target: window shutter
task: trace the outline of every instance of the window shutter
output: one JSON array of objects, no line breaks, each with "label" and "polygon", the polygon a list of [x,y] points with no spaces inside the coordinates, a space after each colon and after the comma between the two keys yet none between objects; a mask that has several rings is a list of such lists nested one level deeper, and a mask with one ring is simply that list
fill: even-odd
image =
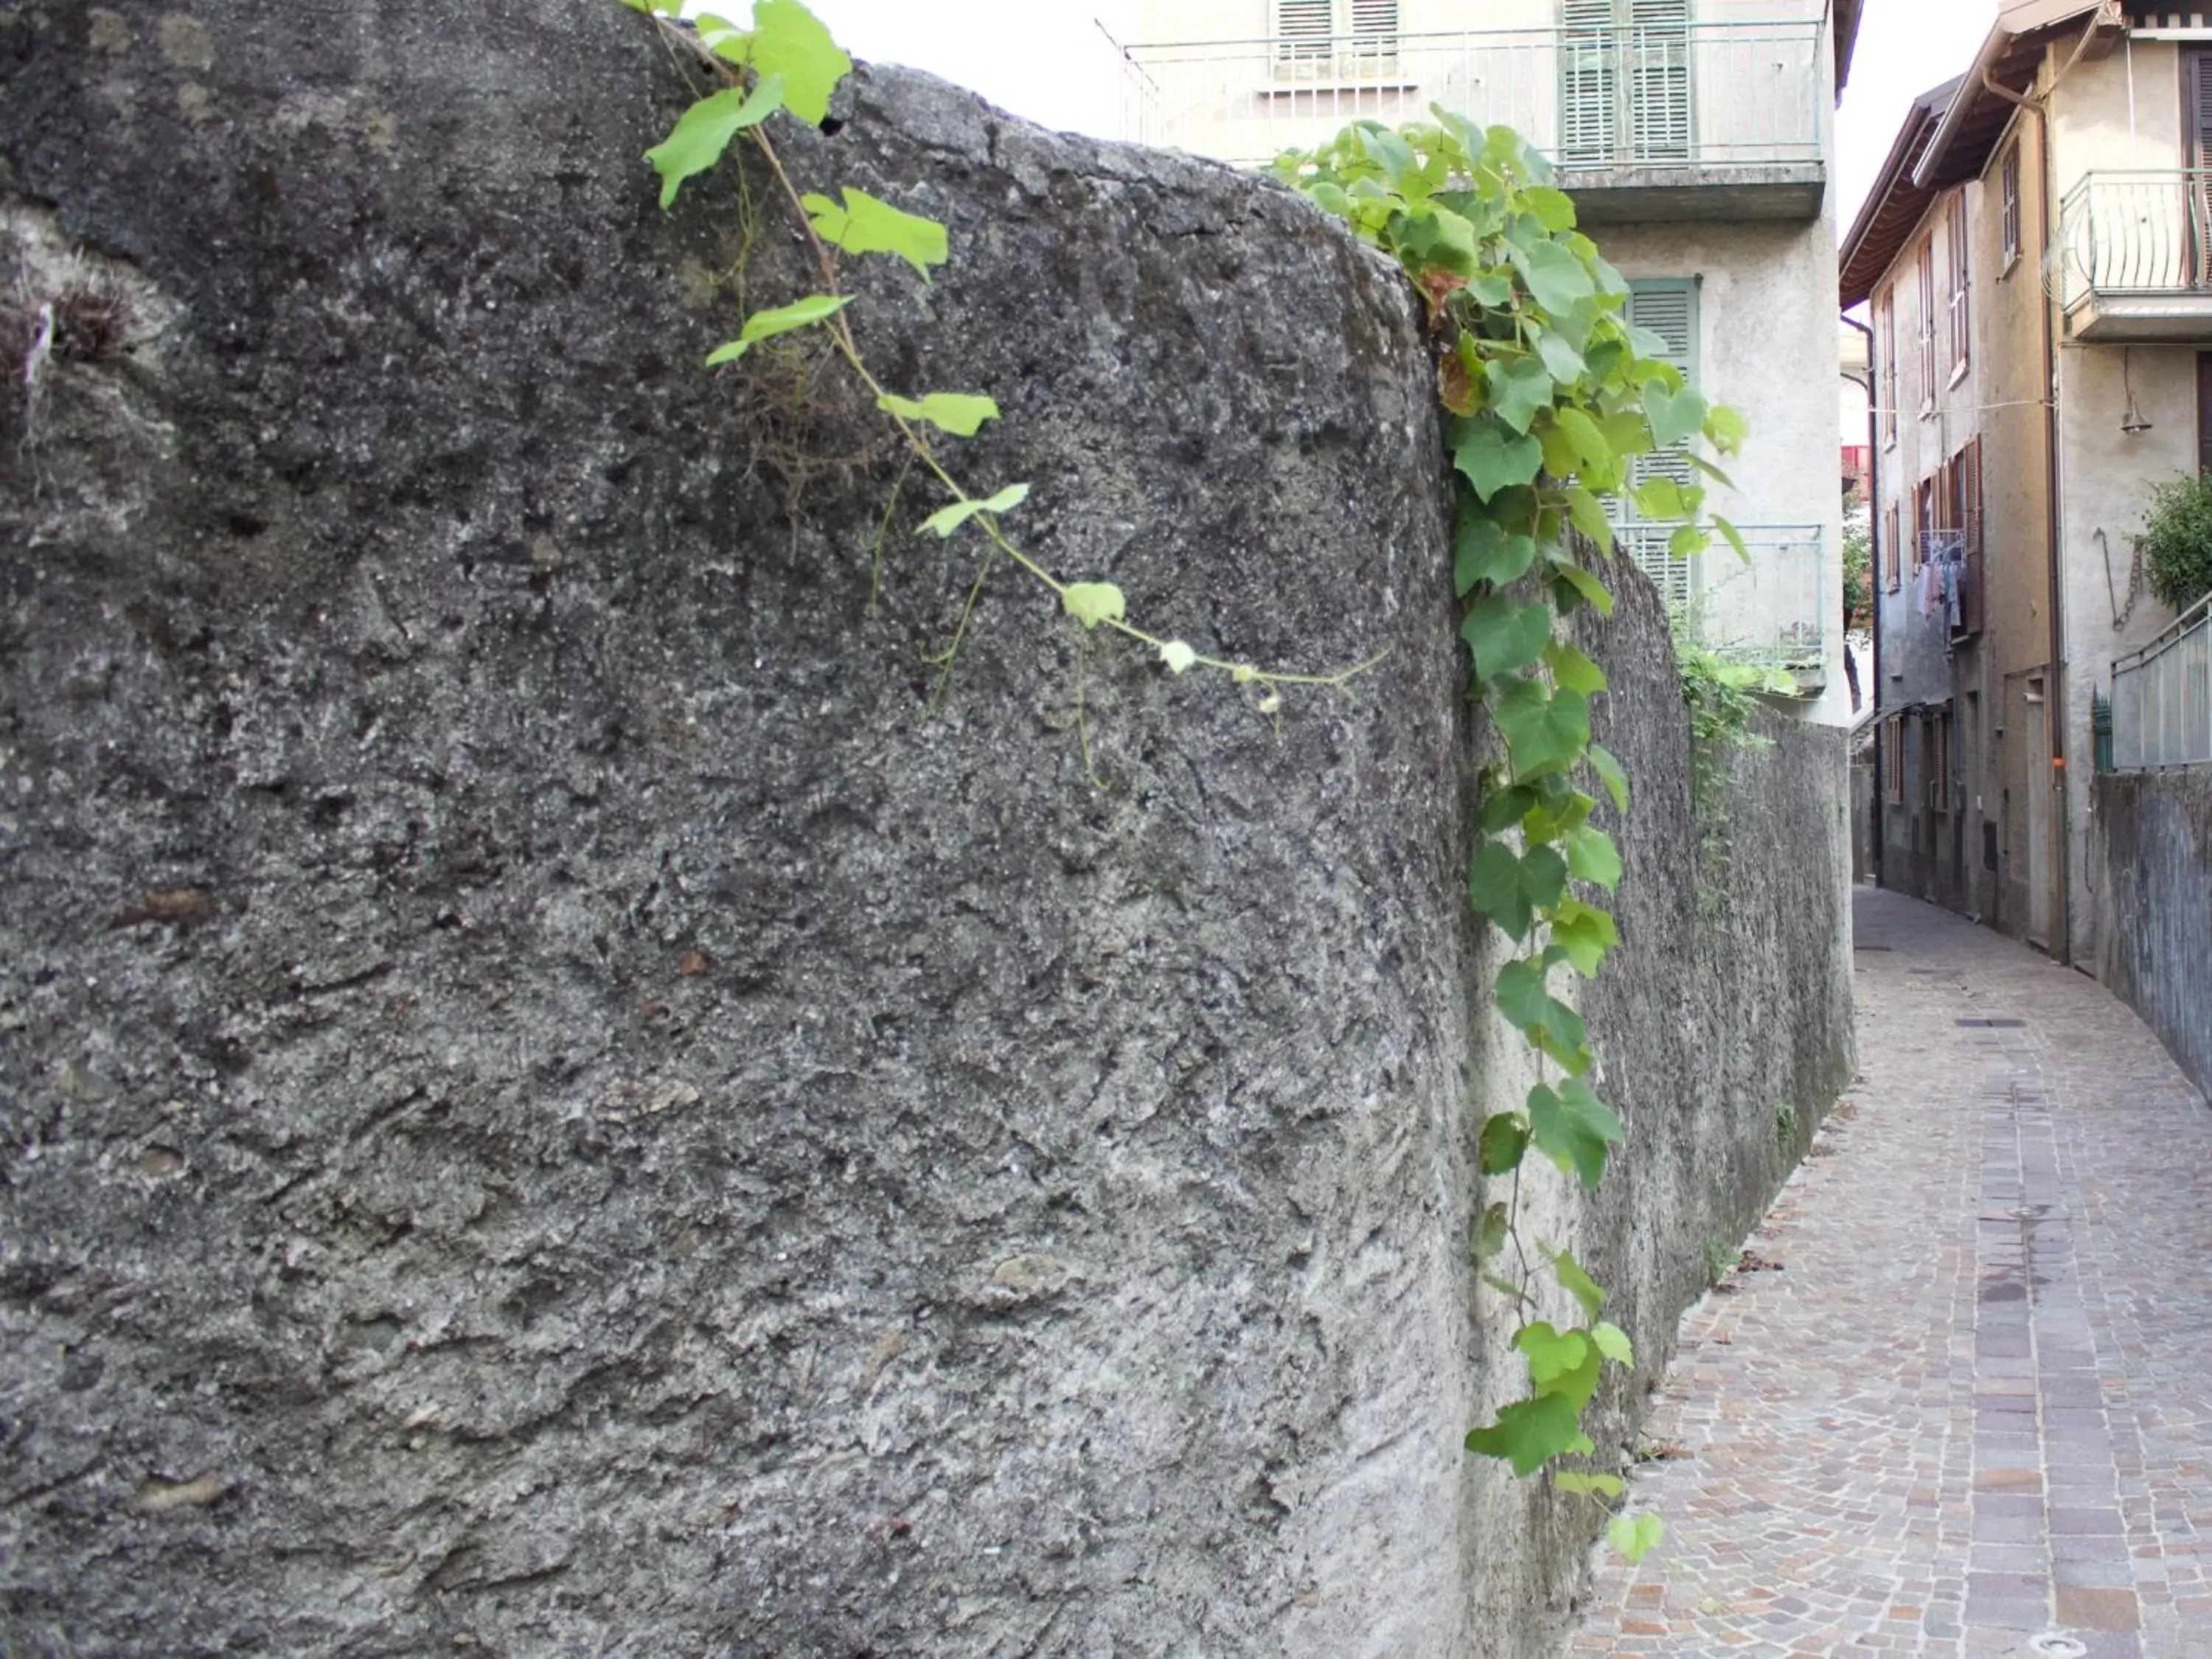
[{"label": "window shutter", "polygon": [[1372,74],[1395,67],[1398,50],[1399,0],[1350,0],[1351,51],[1357,73]]},{"label": "window shutter", "polygon": [[1333,0],[1276,0],[1275,9],[1278,58],[1286,60],[1310,60],[1330,56],[1333,28]]},{"label": "window shutter", "polygon": [[1628,36],[1624,54],[1627,66],[1632,158],[1638,163],[1687,162],[1692,149],[1691,73],[1688,0],[1628,0]]},{"label": "window shutter", "polygon": [[2196,261],[2195,280],[2202,283],[2212,271],[2212,179],[2203,170],[2212,169],[2212,51],[2197,50],[2188,52],[2185,65],[2191,167],[2200,171],[2192,182],[2191,210],[2195,224],[2193,247]]},{"label": "window shutter", "polygon": [[[1656,348],[1648,355],[1678,368],[1692,382],[1696,380],[1698,328],[1698,286],[1694,279],[1680,278],[1632,282],[1626,318],[1630,325],[1657,337]],[[1617,529],[1617,538],[1634,563],[1645,573],[1669,605],[1688,603],[1692,591],[1691,563],[1668,551],[1674,525],[1644,525],[1630,516]],[[1631,459],[1627,481],[1631,489],[1655,477],[1666,477],[1686,486],[1697,482],[1686,442]]]},{"label": "window shutter", "polygon": [[1602,163],[1613,155],[1615,147],[1619,53],[1614,0],[1561,0],[1559,53],[1561,76],[1559,157],[1565,165]]}]

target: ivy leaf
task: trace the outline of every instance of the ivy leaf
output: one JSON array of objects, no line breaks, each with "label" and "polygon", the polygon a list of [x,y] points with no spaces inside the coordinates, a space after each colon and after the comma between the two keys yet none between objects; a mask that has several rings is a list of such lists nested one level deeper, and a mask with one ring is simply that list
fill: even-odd
[{"label": "ivy leaf", "polygon": [[1477,1264],[1495,1259],[1503,1251],[1510,1238],[1510,1223],[1509,1205],[1501,1200],[1488,1206],[1473,1231],[1470,1242],[1470,1255]]},{"label": "ivy leaf", "polygon": [[1570,386],[1579,380],[1588,373],[1588,367],[1583,356],[1558,331],[1547,329],[1537,335],[1536,348],[1546,368],[1555,380]]},{"label": "ivy leaf", "polygon": [[1629,795],[1629,782],[1625,769],[1616,757],[1601,744],[1591,744],[1589,749],[1587,758],[1613,799],[1616,811],[1626,811]]},{"label": "ivy leaf", "polygon": [[1581,470],[1601,468],[1615,458],[1613,447],[1597,421],[1584,410],[1567,404],[1555,410],[1553,422],[1578,454]]},{"label": "ivy leaf", "polygon": [[826,118],[829,100],[837,83],[852,70],[852,60],[836,45],[829,30],[798,0],[757,0],[753,17],[751,64],[763,77],[781,76],[785,83],[784,104],[799,118],[817,125]]},{"label": "ivy leaf", "polygon": [[1182,675],[1195,664],[1197,653],[1193,647],[1180,639],[1162,642],[1159,650],[1160,659],[1172,674]]},{"label": "ivy leaf", "polygon": [[1464,1440],[1468,1450],[1510,1462],[1516,1476],[1526,1478],[1549,1460],[1571,1449],[1580,1437],[1577,1407],[1562,1395],[1547,1395],[1509,1405],[1499,1412],[1495,1424],[1470,1431]]},{"label": "ivy leaf", "polygon": [[811,193],[801,198],[815,232],[825,241],[851,253],[890,252],[904,259],[927,282],[932,264],[944,264],[948,257],[947,228],[939,221],[906,213],[864,191],[844,185],[842,207],[822,195]]},{"label": "ivy leaf", "polygon": [[1563,1250],[1551,1256],[1550,1264],[1559,1282],[1584,1310],[1586,1317],[1595,1319],[1604,1303],[1605,1293],[1587,1273],[1570,1254]]},{"label": "ivy leaf", "polygon": [[1564,896],[1569,866],[1560,854],[1550,847],[1537,847],[1519,856],[1504,842],[1487,841],[1471,860],[1468,878],[1469,896],[1474,909],[1488,917],[1516,942],[1527,937],[1535,912],[1556,905]]},{"label": "ivy leaf", "polygon": [[923,520],[920,528],[946,538],[976,514],[982,512],[1004,513],[1024,501],[1030,487],[1024,483],[1007,486],[988,499],[958,501],[936,511]]},{"label": "ivy leaf", "polygon": [[1601,1357],[1585,1334],[1579,1331],[1558,1332],[1547,1323],[1539,1322],[1524,1327],[1514,1338],[1514,1346],[1527,1357],[1532,1382],[1538,1395],[1556,1395],[1571,1400],[1578,1413],[1594,1393],[1601,1370]]},{"label": "ivy leaf", "polygon": [[1597,576],[1571,559],[1565,558],[1553,561],[1555,575],[1563,580],[1601,615],[1610,617],[1613,608],[1613,600],[1609,590]]},{"label": "ivy leaf", "polygon": [[1069,584],[1061,594],[1065,611],[1081,623],[1087,631],[1103,623],[1115,623],[1126,619],[1125,597],[1117,586],[1109,583],[1086,582]]},{"label": "ivy leaf", "polygon": [[1517,432],[1527,434],[1537,412],[1551,405],[1553,399],[1553,376],[1541,362],[1528,356],[1492,358],[1486,372],[1493,405],[1500,417]]},{"label": "ivy leaf", "polygon": [[1580,1016],[1550,994],[1545,986],[1545,968],[1540,961],[1519,960],[1507,963],[1500,970],[1495,987],[1495,1003],[1503,1016],[1524,1032],[1529,1041],[1573,1073],[1585,1070],[1589,1063],[1584,1024]]},{"label": "ivy leaf", "polygon": [[1528,785],[1517,784],[1489,792],[1484,798],[1478,817],[1479,827],[1486,834],[1495,835],[1518,822],[1536,803],[1536,792]]},{"label": "ivy leaf", "polygon": [[1464,423],[1455,453],[1455,466],[1466,477],[1479,501],[1486,502],[1505,488],[1533,482],[1542,467],[1541,444],[1532,437],[1514,438],[1498,418],[1486,412]]},{"label": "ivy leaf", "polygon": [[1517,1114],[1504,1113],[1492,1115],[1486,1121],[1479,1137],[1480,1165],[1483,1174],[1495,1176],[1510,1172],[1519,1164],[1528,1141],[1528,1128]]},{"label": "ivy leaf", "polygon": [[1589,1333],[1591,1340],[1604,1357],[1623,1366],[1631,1366],[1634,1364],[1632,1346],[1629,1338],[1619,1327],[1609,1322],[1600,1322],[1593,1327]]},{"label": "ivy leaf", "polygon": [[1498,693],[1492,707],[1492,718],[1508,744],[1516,776],[1525,779],[1567,767],[1589,740],[1588,696],[1565,686],[1551,691],[1535,679],[1510,680]]},{"label": "ivy leaf", "polygon": [[852,296],[815,295],[781,307],[753,313],[743,325],[738,337],[716,349],[705,361],[709,367],[738,359],[754,343],[822,322],[849,303]]},{"label": "ivy leaf", "polygon": [[1734,456],[1738,453],[1747,434],[1747,425],[1741,413],[1731,406],[1716,404],[1708,412],[1705,424],[1705,435],[1723,454]]},{"label": "ivy leaf", "polygon": [[1540,241],[1524,250],[1515,249],[1516,263],[1536,301],[1556,318],[1595,293],[1595,283],[1587,267],[1567,249],[1553,242]]},{"label": "ivy leaf", "polygon": [[1589,696],[1606,690],[1608,684],[1601,668],[1581,649],[1560,641],[1547,645],[1542,656],[1558,684]]},{"label": "ivy leaf", "polygon": [[1655,445],[1662,449],[1699,434],[1708,412],[1705,399],[1688,386],[1670,392],[1662,382],[1651,379],[1643,386],[1644,404]]},{"label": "ivy leaf", "polygon": [[1555,1472],[1553,1477],[1553,1485],[1558,1490],[1574,1494],[1596,1496],[1610,1498],[1620,1497],[1625,1492],[1625,1484],[1619,1476],[1599,1473]]},{"label": "ivy leaf", "polygon": [[951,434],[963,437],[974,435],[984,421],[999,418],[1000,411],[995,401],[988,396],[932,392],[918,401],[888,394],[878,398],[878,408],[908,420],[922,420]]},{"label": "ivy leaf", "polygon": [[1692,525],[1683,525],[1670,533],[1668,543],[1668,555],[1674,558],[1686,559],[1707,550],[1711,543],[1709,532]]},{"label": "ivy leaf", "polygon": [[1576,210],[1571,198],[1560,191],[1544,185],[1529,185],[1521,191],[1521,200],[1542,222],[1546,229],[1555,234],[1572,229],[1576,222]]},{"label": "ivy leaf", "polygon": [[1540,1083],[1531,1089],[1527,1103],[1531,1141],[1562,1170],[1576,1173],[1586,1188],[1595,1190],[1599,1184],[1609,1146],[1621,1140],[1624,1128],[1617,1116],[1581,1080],[1569,1078],[1554,1089]]},{"label": "ivy leaf", "polygon": [[714,167],[738,132],[757,125],[783,105],[785,92],[781,76],[767,76],[759,79],[749,94],[729,88],[697,100],[686,110],[664,141],[644,154],[663,179],[659,203],[664,210],[672,206],[684,180]]},{"label": "ivy leaf", "polygon": [[1646,1513],[1634,1516],[1618,1516],[1609,1523],[1607,1534],[1609,1546],[1632,1565],[1635,1565],[1665,1540],[1664,1521],[1656,1514]]},{"label": "ivy leaf", "polygon": [[1751,562],[1747,547],[1741,534],[1732,522],[1716,514],[1711,520],[1713,526],[1729,544],[1740,560],[1746,564]]},{"label": "ivy leaf", "polygon": [[1603,553],[1611,554],[1614,545],[1613,531],[1601,504],[1589,489],[1578,484],[1569,488],[1565,494],[1570,519],[1576,527]]},{"label": "ivy leaf", "polygon": [[1622,864],[1615,844],[1607,833],[1585,824],[1577,828],[1565,842],[1569,868],[1576,878],[1612,890],[1617,887],[1622,872]]},{"label": "ivy leaf", "polygon": [[1552,949],[1559,951],[1578,974],[1585,977],[1594,977],[1606,954],[1619,943],[1616,925],[1609,913],[1572,898],[1563,899],[1551,919],[1549,936]]},{"label": "ivy leaf", "polygon": [[1550,636],[1552,620],[1551,608],[1540,602],[1522,605],[1504,595],[1492,594],[1478,600],[1469,608],[1460,631],[1474,655],[1475,677],[1481,681],[1490,681],[1537,660]]},{"label": "ivy leaf", "polygon": [[1640,515],[1648,520],[1686,519],[1691,514],[1681,489],[1675,480],[1662,476],[1648,478],[1636,488],[1633,497]]},{"label": "ivy leaf", "polygon": [[1455,533],[1455,586],[1462,598],[1480,580],[1502,586],[1517,579],[1532,566],[1538,550],[1533,537],[1509,534],[1491,517],[1463,511]]},{"label": "ivy leaf", "polygon": [[1468,290],[1480,305],[1493,310],[1510,307],[1512,298],[1512,283],[1510,276],[1498,270],[1475,274],[1468,279]]}]

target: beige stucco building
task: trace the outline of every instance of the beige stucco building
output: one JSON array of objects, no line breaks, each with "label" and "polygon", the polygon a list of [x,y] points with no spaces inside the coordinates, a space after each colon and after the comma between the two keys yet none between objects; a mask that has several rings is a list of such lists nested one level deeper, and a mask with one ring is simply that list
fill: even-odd
[{"label": "beige stucco building", "polygon": [[[2137,0],[2013,0],[1971,66],[1918,100],[1842,251],[1841,301],[1869,304],[1883,408],[1876,519],[1881,725],[1881,879],[1996,924],[2069,960],[2091,961],[2100,914],[2089,856],[2094,701],[2110,693],[2113,663],[2151,641],[2172,617],[2143,589],[2135,547],[2153,483],[2199,469],[2209,440],[2201,391],[2212,375],[2212,15]],[[1923,611],[1920,568],[1941,571],[1955,551],[1964,592],[1956,616]]]},{"label": "beige stucco building", "polygon": [[1668,558],[1662,537],[1626,523],[1622,542],[1716,646],[1791,670],[1802,713],[1839,725],[1849,717],[1842,663],[1840,501],[1836,433],[1835,234],[1831,186],[1832,102],[1857,20],[1853,0],[1145,0],[1128,62],[1127,137],[1254,165],[1319,142],[1353,119],[1416,120],[1437,102],[1484,124],[1511,125],[1554,160],[1585,227],[1635,289],[1634,317],[1670,337],[1677,359],[1708,396],[1740,409],[1752,435],[1711,507],[1741,526],[1752,553],[1747,564],[1723,547],[1686,562]]}]

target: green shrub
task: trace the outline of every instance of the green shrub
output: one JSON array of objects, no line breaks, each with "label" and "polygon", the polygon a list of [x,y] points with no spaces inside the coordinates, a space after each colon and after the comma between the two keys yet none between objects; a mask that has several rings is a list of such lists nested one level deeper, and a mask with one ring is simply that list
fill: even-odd
[{"label": "green shrub", "polygon": [[2147,584],[2159,599],[2177,611],[2185,610],[2212,590],[2212,476],[2194,476],[2154,485],[2147,524],[2138,540]]}]

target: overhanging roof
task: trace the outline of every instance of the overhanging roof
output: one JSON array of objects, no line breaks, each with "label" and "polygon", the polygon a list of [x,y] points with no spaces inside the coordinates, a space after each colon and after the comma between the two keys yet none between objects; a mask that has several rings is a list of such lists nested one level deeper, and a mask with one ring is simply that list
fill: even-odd
[{"label": "overhanging roof", "polygon": [[1963,76],[1924,93],[1914,100],[1870,191],[1843,244],[1839,261],[1839,305],[1845,310],[1865,301],[1920,222],[1936,191],[1913,185],[1911,175],[1938,124],[1963,83]]},{"label": "overhanging roof", "polygon": [[1837,93],[1839,96],[1847,83],[1857,33],[1863,15],[1863,0],[1836,0],[1833,22],[1834,33],[1835,82]]},{"label": "overhanging roof", "polygon": [[2052,41],[2109,26],[2124,27],[2118,0],[2004,0],[1998,19],[1966,73],[1916,100],[1840,251],[1839,303],[1845,310],[1863,301],[1897,258],[1936,196],[1980,174],[2018,108],[2016,100],[2032,88],[2046,48]]}]

